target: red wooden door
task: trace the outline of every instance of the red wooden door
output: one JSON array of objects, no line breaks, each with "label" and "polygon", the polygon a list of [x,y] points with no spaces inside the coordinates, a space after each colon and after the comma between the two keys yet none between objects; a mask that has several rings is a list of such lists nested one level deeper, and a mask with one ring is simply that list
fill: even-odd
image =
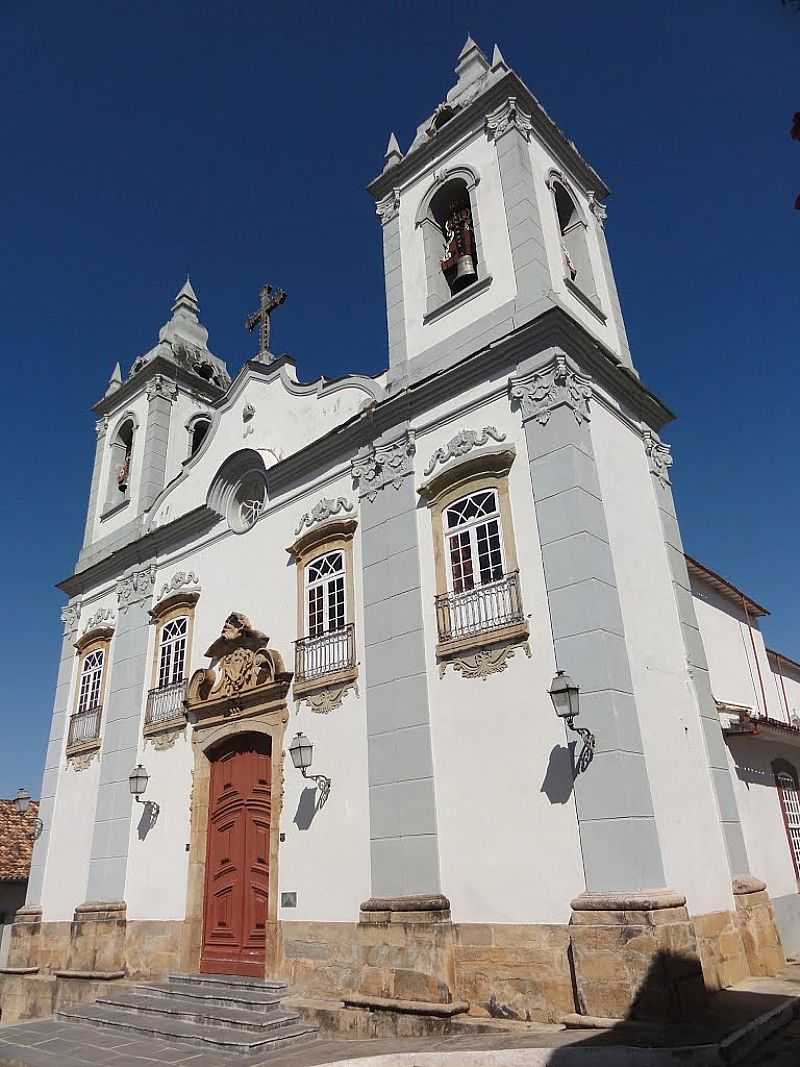
[{"label": "red wooden door", "polygon": [[269,883],[269,856],[271,805],[271,764],[269,739],[266,735],[248,734],[237,738],[213,757],[211,767],[205,883],[203,941],[200,969],[205,972],[264,977],[265,971],[265,940]]}]

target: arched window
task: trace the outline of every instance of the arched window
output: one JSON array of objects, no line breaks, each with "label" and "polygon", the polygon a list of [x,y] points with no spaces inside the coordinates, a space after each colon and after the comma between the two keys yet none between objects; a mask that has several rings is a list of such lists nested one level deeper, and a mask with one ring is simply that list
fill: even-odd
[{"label": "arched window", "polygon": [[96,642],[89,646],[82,659],[78,686],[77,704],[70,719],[67,743],[67,754],[74,750],[94,743],[99,738],[103,696],[103,678],[106,654],[106,643],[100,644]]},{"label": "arched window", "polygon": [[587,228],[572,195],[561,181],[554,177],[549,180],[557,217],[564,274],[565,279],[574,284],[583,294],[596,303],[597,299],[596,285],[592,270],[587,239]]},{"label": "arched window", "polygon": [[163,625],[160,632],[158,675],[158,687],[162,689],[176,685],[184,680],[185,673],[186,647],[189,618],[184,615],[173,619]]},{"label": "arched window", "polygon": [[796,877],[800,880],[800,789],[798,785],[798,777],[796,768],[787,761],[780,759],[773,761],[772,766],[781,807],[790,852],[792,859]]},{"label": "arched window", "polygon": [[329,553],[310,562],[306,569],[307,636],[312,637],[319,637],[326,633],[344,628],[346,621],[345,574],[344,553],[339,551]]},{"label": "arched window", "polygon": [[211,424],[211,420],[210,416],[204,415],[199,415],[192,420],[188,426],[189,436],[190,440],[189,453],[190,458],[197,453],[206,437]]},{"label": "arched window", "polygon": [[445,531],[449,569],[449,586],[456,595],[471,590],[476,586],[487,585],[502,578],[504,573],[499,504],[496,490],[489,489],[469,495],[451,505],[445,511]]},{"label": "arched window", "polygon": [[429,189],[422,201],[417,216],[416,225],[422,229],[427,281],[426,316],[431,314],[461,292],[481,281],[487,284],[490,280],[482,259],[482,246],[475,202],[476,175],[468,167],[457,167],[443,177],[439,177]]},{"label": "arched window", "polygon": [[110,445],[110,458],[108,484],[104,511],[108,512],[129,499],[132,472],[133,449],[136,423],[132,415],[122,420]]}]

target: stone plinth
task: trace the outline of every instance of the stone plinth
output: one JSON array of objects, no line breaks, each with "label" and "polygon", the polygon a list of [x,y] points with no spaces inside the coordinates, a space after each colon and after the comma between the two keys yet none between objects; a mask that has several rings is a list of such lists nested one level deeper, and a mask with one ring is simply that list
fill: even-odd
[{"label": "stone plinth", "polygon": [[6,964],[7,968],[26,968],[39,967],[41,963],[40,956],[42,921],[42,909],[38,907],[24,907],[17,911],[11,930],[11,937]]},{"label": "stone plinth", "polygon": [[124,972],[126,968],[126,905],[124,901],[108,902],[88,902],[76,908],[70,930],[69,958],[65,969],[70,972],[87,972],[92,974]]},{"label": "stone plinth", "polygon": [[724,911],[692,916],[706,987],[709,991],[717,991],[731,986],[749,977],[750,971],[735,912]]},{"label": "stone plinth", "polygon": [[578,1006],[581,1014],[611,1018],[629,1018],[662,1021],[683,1019],[704,1004],[706,995],[694,927],[686,909],[683,895],[664,889],[634,893],[585,893],[572,901],[571,942]]},{"label": "stone plinth", "polygon": [[755,976],[769,976],[777,974],[785,968],[785,959],[775,920],[773,908],[764,882],[754,878],[738,878],[733,881],[733,890],[736,907],[736,918],[751,974]]}]

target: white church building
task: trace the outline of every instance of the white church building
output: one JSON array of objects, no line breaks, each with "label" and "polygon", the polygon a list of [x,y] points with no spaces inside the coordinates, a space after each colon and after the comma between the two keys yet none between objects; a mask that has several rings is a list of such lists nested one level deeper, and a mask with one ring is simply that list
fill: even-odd
[{"label": "white church building", "polygon": [[73,574],[64,580],[63,640],[27,902],[17,916],[0,991],[7,1018],[51,1012],[61,997],[97,996],[104,983],[191,972],[286,978],[299,995],[345,1002],[353,1010],[455,1013],[553,1021],[568,1013],[675,1017],[709,990],[782,968],[785,954],[800,952],[799,664],[764,647],[757,620],[766,610],[707,566],[685,556],[673,502],[671,452],[660,436],[673,414],[640,380],[627,340],[604,231],[607,187],[495,48],[491,61],[470,38],[458,58],[455,83],[403,153],[392,135],[381,174],[370,183],[383,240],[389,360],[384,373],[305,382],[293,359],[270,352],[269,319],[284,294],[265,287],[258,315],[259,352],[233,376],[209,347],[197,296],[187,278],[154,347],[113,377],[95,408],[97,440],[83,544]]}]

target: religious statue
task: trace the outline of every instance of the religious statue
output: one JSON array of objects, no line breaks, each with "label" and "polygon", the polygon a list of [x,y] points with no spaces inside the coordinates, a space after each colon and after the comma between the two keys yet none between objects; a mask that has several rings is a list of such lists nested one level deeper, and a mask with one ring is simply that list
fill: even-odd
[{"label": "religious statue", "polygon": [[468,205],[462,205],[452,202],[443,226],[445,245],[444,257],[441,261],[441,266],[452,292],[456,293],[477,278],[474,254],[474,235],[471,211]]}]

